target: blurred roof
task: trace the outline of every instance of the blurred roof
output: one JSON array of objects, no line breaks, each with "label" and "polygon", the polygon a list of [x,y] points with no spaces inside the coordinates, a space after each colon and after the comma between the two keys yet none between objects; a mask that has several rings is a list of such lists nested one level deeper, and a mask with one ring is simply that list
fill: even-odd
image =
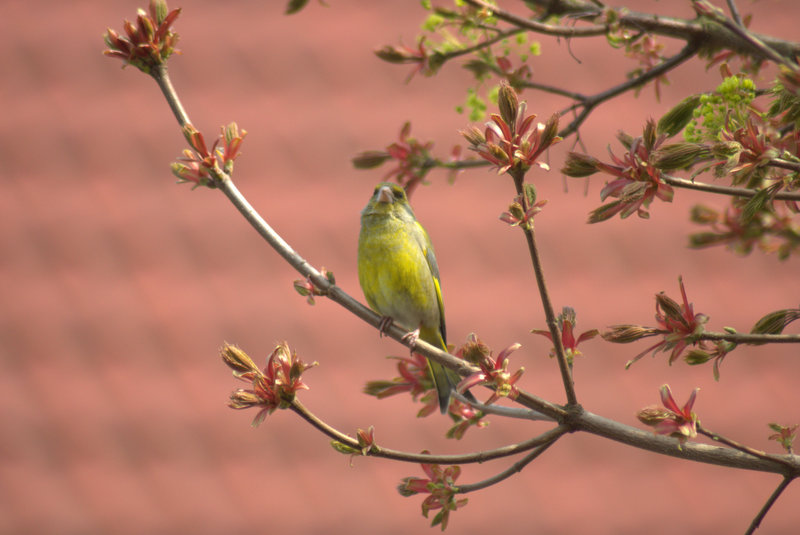
[{"label": "blurred roof", "polygon": [[[0,138],[4,190],[0,200],[0,480],[0,533],[229,533],[239,530],[321,534],[343,523],[355,533],[422,533],[429,522],[419,516],[420,497],[401,498],[394,488],[402,477],[422,474],[418,466],[337,455],[324,437],[289,413],[278,411],[256,430],[249,426],[253,414],[227,409],[227,396],[238,384],[216,355],[222,341],[234,342],[261,361],[284,339],[307,360],[321,362],[307,377],[312,389],[301,394],[304,404],[347,433],[375,424],[378,442],[409,451],[466,452],[523,440],[547,425],[498,421],[456,443],[442,439],[448,420],[434,416],[419,422],[405,399],[375,400],[360,393],[365,381],[394,375],[393,363],[381,357],[406,351],[323,298],[311,308],[291,288],[297,275],[272,253],[219,192],[176,185],[168,166],[184,148],[183,139],[155,84],[136,70],[101,55],[103,31],[135,16],[136,2],[6,2],[1,91],[5,103]],[[465,99],[466,70],[448,64],[437,77],[406,80],[410,67],[382,64],[371,51],[385,44],[414,43],[423,12],[416,3],[329,0],[327,8],[313,2],[300,16],[283,17],[283,2],[185,2],[177,25],[182,53],[169,63],[173,80],[194,123],[210,137],[231,119],[250,132],[235,171],[238,186],[275,229],[314,265],[332,270],[343,289],[361,298],[354,269],[358,214],[382,171],[354,171],[349,160],[357,151],[382,148],[395,139],[404,120],[412,120],[412,133],[447,154],[469,121],[452,110]],[[564,182],[557,172],[570,139],[550,155],[554,171],[534,175],[541,197],[550,199],[536,226],[554,302],[577,308],[579,331],[625,322],[652,323],[654,293],[678,294],[677,275],[682,274],[696,310],[707,313],[715,330],[729,324],[744,331],[766,311],[798,305],[797,259],[784,263],[757,253],[741,259],[722,250],[686,251],[687,208],[705,197],[680,193],[672,205],[653,205],[651,220],[585,225],[601,183]],[[513,479],[469,497],[470,504],[451,519],[450,532],[569,533],[715,532],[742,532],[777,483],[776,476],[745,473],[654,456],[589,436],[571,434]],[[507,179],[479,170],[464,174],[452,185],[434,172],[431,186],[418,189],[412,203],[435,243],[443,278],[450,342],[458,344],[472,331],[497,350],[519,340],[515,363],[526,367],[525,389],[563,403],[558,373],[546,340],[528,332],[545,326],[520,235],[496,220],[514,195]],[[575,366],[579,398],[588,410],[635,426],[637,409],[658,402],[658,386],[669,382],[680,400],[701,385],[696,409],[707,427],[770,452],[766,422],[797,423],[797,349],[751,350],[729,356],[716,383],[709,367],[666,366],[665,356],[645,359],[626,372],[622,365],[643,347],[611,347],[595,339]],[[647,117],[657,117],[686,94],[716,86],[718,74],[697,64],[676,71],[658,103],[649,90],[596,109],[581,134],[588,151],[600,154],[620,128],[636,134]],[[632,64],[621,53],[588,42],[543,40],[543,56],[532,61],[538,81],[589,92],[622,80]],[[797,3],[763,1],[740,9],[756,10],[755,29],[796,39]],[[797,525],[798,488],[790,488],[764,522],[764,533],[785,533]],[[529,110],[545,118],[566,104],[557,97],[528,93]],[[509,466],[503,461],[463,469],[462,481],[477,481]],[[639,1],[638,10],[667,9],[666,3]]]}]

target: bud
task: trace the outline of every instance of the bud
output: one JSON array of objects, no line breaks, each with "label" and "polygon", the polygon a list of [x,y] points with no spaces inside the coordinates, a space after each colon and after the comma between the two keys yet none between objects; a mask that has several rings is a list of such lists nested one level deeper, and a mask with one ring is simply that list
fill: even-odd
[{"label": "bud", "polygon": [[405,497],[409,497],[422,492],[430,492],[427,488],[426,481],[419,478],[408,477],[403,479],[397,487],[397,489],[401,496]]},{"label": "bud", "polygon": [[521,204],[517,202],[514,202],[509,205],[508,211],[511,215],[516,221],[521,221],[524,219],[525,215],[523,208]]},{"label": "bud", "polygon": [[622,131],[619,131],[616,136],[620,143],[628,149],[630,150],[632,146],[634,140],[633,136],[630,135]]},{"label": "bud", "polygon": [[771,189],[765,188],[757,191],[757,193],[747,201],[742,211],[741,218],[742,223],[746,225],[752,221],[761,212],[762,212],[770,201],[771,194],[770,193]]},{"label": "bud", "polygon": [[562,138],[558,136],[559,115],[556,111],[547,121],[540,135],[540,139],[539,143],[540,147],[548,147],[562,140]]},{"label": "bud", "polygon": [[689,248],[703,248],[712,246],[730,241],[730,236],[723,234],[719,234],[711,232],[702,232],[700,233],[696,233],[689,236]]},{"label": "bud", "polygon": [[686,321],[681,311],[680,305],[675,301],[669,297],[663,292],[659,292],[655,297],[656,299],[657,307],[664,312],[666,319],[680,324],[686,326]]},{"label": "bud", "polygon": [[196,129],[193,125],[189,123],[182,127],[183,134],[188,143],[201,157],[205,157],[209,155],[209,153],[202,133]]},{"label": "bud", "polygon": [[333,448],[335,450],[340,453],[348,455],[357,455],[361,453],[360,450],[344,443],[336,440],[332,440],[330,444]]},{"label": "bud", "polygon": [[370,169],[378,167],[391,158],[390,154],[384,151],[365,151],[353,157],[351,161],[353,165],[356,169]]},{"label": "bud", "polygon": [[300,12],[307,4],[309,0],[289,0],[286,7],[284,14],[287,15],[291,15]]},{"label": "bud", "polygon": [[723,11],[719,8],[711,4],[705,0],[693,0],[692,3],[693,7],[698,15],[712,17],[710,18],[724,19],[726,18]]},{"label": "bud", "polygon": [[793,450],[792,445],[796,437],[796,433],[798,428],[798,424],[790,426],[785,426],[775,423],[769,423],[768,425],[775,433],[768,437],[769,440],[776,440],[788,453],[793,454]]},{"label": "bud", "polygon": [[700,224],[713,224],[719,221],[720,217],[719,213],[715,210],[704,205],[694,205],[690,211],[690,220],[695,223]]},{"label": "bud", "polygon": [[536,189],[534,185],[527,182],[523,184],[523,192],[525,197],[527,201],[527,206],[531,207],[535,205],[537,196]]},{"label": "bud", "polygon": [[637,419],[645,425],[653,427],[666,420],[670,420],[674,419],[673,413],[663,408],[655,406],[651,406],[641,409],[637,414]]},{"label": "bud", "polygon": [[471,126],[468,130],[462,130],[458,132],[467,140],[467,142],[474,147],[482,145],[486,143],[486,139],[483,132],[475,126]]},{"label": "bud", "polygon": [[154,18],[157,25],[161,25],[166,19],[169,13],[167,4],[165,0],[151,0],[149,9]]},{"label": "bud", "polygon": [[357,438],[362,455],[366,455],[375,447],[374,434],[374,426],[370,426],[367,430],[357,429]]},{"label": "bud", "polygon": [[246,409],[260,404],[264,401],[256,395],[253,391],[242,389],[238,389],[231,393],[228,406],[234,409]]},{"label": "bud", "polygon": [[599,171],[599,160],[589,155],[573,152],[567,154],[567,160],[561,171],[564,174],[571,177],[584,177],[589,176]]},{"label": "bud", "polygon": [[231,344],[225,343],[220,350],[220,354],[225,364],[233,370],[235,376],[239,377],[247,373],[259,373],[259,369],[251,358],[242,350],[236,346]]},{"label": "bud", "polygon": [[374,51],[375,55],[379,58],[387,62],[396,64],[409,62],[410,61],[418,61],[419,59],[400,49],[399,48],[387,45],[380,49]]},{"label": "bud", "polygon": [[707,362],[713,358],[713,356],[707,352],[699,349],[694,349],[689,351],[684,358],[685,362],[689,365],[699,365],[703,364]]},{"label": "bud", "polygon": [[486,362],[487,358],[491,356],[491,349],[477,337],[474,333],[470,333],[467,338],[467,342],[461,347],[457,353],[460,357],[469,362],[475,364],[480,364]]},{"label": "bud", "polygon": [[155,34],[155,29],[153,21],[149,18],[147,14],[143,9],[139,8],[137,11],[137,27],[140,35],[150,42],[152,40]]},{"label": "bud", "polygon": [[652,119],[648,119],[645,126],[642,139],[643,139],[644,147],[648,150],[652,150],[657,140],[656,126]]},{"label": "bud", "polygon": [[700,103],[700,95],[693,95],[683,100],[664,115],[659,121],[657,127],[658,134],[665,134],[669,137],[676,135],[692,120],[694,111]]},{"label": "bud", "polygon": [[685,169],[711,157],[711,150],[704,145],[696,143],[690,143],[678,143],[664,146],[654,152],[651,161],[654,167],[663,170]]},{"label": "bud", "polygon": [[222,131],[223,137],[225,144],[229,144],[238,138],[246,136],[246,131],[242,130],[242,134],[240,137],[238,126],[236,122],[232,122],[222,127]]},{"label": "bud", "polygon": [[759,320],[751,330],[751,334],[778,334],[782,333],[784,328],[790,323],[796,320],[800,319],[800,309],[785,309],[772,312],[766,315]]},{"label": "bud", "polygon": [[611,325],[608,330],[602,333],[601,336],[604,340],[614,343],[630,343],[639,340],[643,338],[657,335],[662,332],[658,329],[646,327],[638,325],[627,324]]},{"label": "bud", "polygon": [[515,127],[517,116],[519,103],[517,95],[515,91],[507,81],[501,81],[498,97],[498,104],[501,117],[506,124],[513,130]]}]

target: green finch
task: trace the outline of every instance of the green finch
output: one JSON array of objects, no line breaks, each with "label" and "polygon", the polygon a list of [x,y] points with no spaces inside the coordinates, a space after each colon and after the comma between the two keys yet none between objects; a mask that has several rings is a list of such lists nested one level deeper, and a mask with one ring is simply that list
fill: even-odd
[{"label": "green finch", "polygon": [[[416,219],[408,201],[405,190],[398,184],[382,183],[377,185],[367,205],[361,213],[361,227],[358,250],[358,269],[359,281],[369,306],[388,321],[392,321],[408,331],[412,342],[419,338],[447,352],[443,301],[438,266],[430,239],[426,231]],[[445,413],[449,407],[450,397],[460,379],[458,373],[428,359],[428,368],[437,392],[441,412]]]}]

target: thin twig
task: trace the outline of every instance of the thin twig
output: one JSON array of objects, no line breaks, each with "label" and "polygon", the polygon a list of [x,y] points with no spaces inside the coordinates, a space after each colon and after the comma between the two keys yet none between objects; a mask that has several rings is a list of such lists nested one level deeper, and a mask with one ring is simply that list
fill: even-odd
[{"label": "thin twig", "polygon": [[708,430],[698,423],[697,426],[697,432],[717,442],[719,442],[739,451],[760,459],[770,461],[789,469],[789,473],[796,472],[796,468],[794,464],[781,457],[768,454],[765,452],[744,445]]},{"label": "thin twig", "polygon": [[731,17],[738,26],[744,27],[744,25],[735,2],[735,0],[727,0],[727,4],[729,9],[731,13]]},{"label": "thin twig", "polygon": [[763,334],[741,333],[706,332],[697,336],[697,340],[723,340],[733,342],[739,344],[756,344],[779,343],[784,343],[788,344],[795,343],[800,343],[800,334]]},{"label": "thin twig", "polygon": [[604,35],[609,31],[607,25],[597,25],[579,28],[564,26],[555,26],[520,17],[504,10],[496,6],[480,0],[465,0],[466,3],[479,8],[489,10],[493,15],[499,19],[525,29],[538,33],[555,36],[566,37],[582,37]]},{"label": "thin twig", "polygon": [[168,72],[166,63],[161,63],[158,68],[151,73],[157,83],[168,103],[172,111],[181,127],[192,124],[171,82]]},{"label": "thin twig", "polygon": [[761,39],[752,32],[748,31],[746,27],[725,16],[723,12],[713,9],[705,15],[715,21],[734,34],[739,37],[741,41],[749,45],[755,53],[753,55],[762,57],[778,64],[784,65],[794,70],[797,69],[797,65],[768,45]]},{"label": "thin twig", "polygon": [[639,87],[673,69],[694,56],[699,48],[695,41],[690,41],[680,52],[638,76],[601,92],[584,98],[561,111],[561,115],[578,108],[583,109],[572,122],[559,132],[558,136],[565,137],[576,131],[594,109],[600,104],[634,88]]},{"label": "thin twig", "polygon": [[439,58],[444,62],[454,58],[469,54],[490,46],[504,39],[523,32],[526,31],[521,28],[517,28],[504,32],[500,32],[495,36],[469,47],[439,54]]},{"label": "thin twig", "polygon": [[551,441],[539,446],[523,458],[513,464],[508,468],[497,474],[482,481],[470,484],[458,485],[458,493],[462,494],[472,492],[486,488],[510,477],[520,472],[531,462],[537,458],[556,442],[560,435],[554,437]]},{"label": "thin twig", "polygon": [[[749,198],[754,196],[759,193],[759,190],[705,183],[662,174],[661,177],[664,182],[668,184],[676,187],[732,196],[743,197]],[[778,200],[800,200],[800,192],[796,191],[782,191],[774,194],[772,198]]]},{"label": "thin twig", "polygon": [[[522,227],[525,235],[543,310],[545,314],[546,323],[550,332],[556,358],[559,365],[568,405],[577,405],[577,399],[571,369],[568,363],[558,323],[546,283],[542,264],[535,238],[533,224]],[[527,201],[524,192],[524,172],[517,170],[508,171],[513,178],[517,194],[523,200],[523,210],[528,210]]]},{"label": "thin twig", "polygon": [[794,478],[786,476],[772,493],[764,505],[753,520],[744,535],[752,535],[759,526],[770,509],[780,496],[793,480]]},{"label": "thin twig", "polygon": [[779,158],[774,158],[769,161],[767,165],[787,169],[796,172],[800,172],[800,163],[786,160]]},{"label": "thin twig", "polygon": [[[444,455],[420,454],[395,450],[374,445],[366,451],[365,455],[391,459],[406,462],[440,464],[457,464],[480,463],[517,454],[550,443],[568,431],[568,427],[560,425],[526,441],[490,450],[456,455]],[[332,427],[305,408],[299,400],[295,399],[290,407],[293,411],[317,429],[337,441],[356,450],[360,450],[361,446],[356,439]]]},{"label": "thin twig", "polygon": [[515,407],[508,407],[496,405],[487,405],[482,403],[471,401],[458,392],[454,392],[454,397],[463,403],[481,411],[483,414],[491,414],[509,418],[523,419],[535,421],[556,421],[556,419],[534,410]]}]

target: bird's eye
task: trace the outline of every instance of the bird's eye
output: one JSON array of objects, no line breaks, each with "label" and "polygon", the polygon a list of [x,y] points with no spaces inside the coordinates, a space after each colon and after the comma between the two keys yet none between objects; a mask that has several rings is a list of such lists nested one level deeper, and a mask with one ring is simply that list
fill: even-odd
[{"label": "bird's eye", "polygon": [[393,194],[395,198],[395,199],[400,200],[404,198],[405,196],[405,191],[400,187],[394,187],[396,188],[392,188]]}]

